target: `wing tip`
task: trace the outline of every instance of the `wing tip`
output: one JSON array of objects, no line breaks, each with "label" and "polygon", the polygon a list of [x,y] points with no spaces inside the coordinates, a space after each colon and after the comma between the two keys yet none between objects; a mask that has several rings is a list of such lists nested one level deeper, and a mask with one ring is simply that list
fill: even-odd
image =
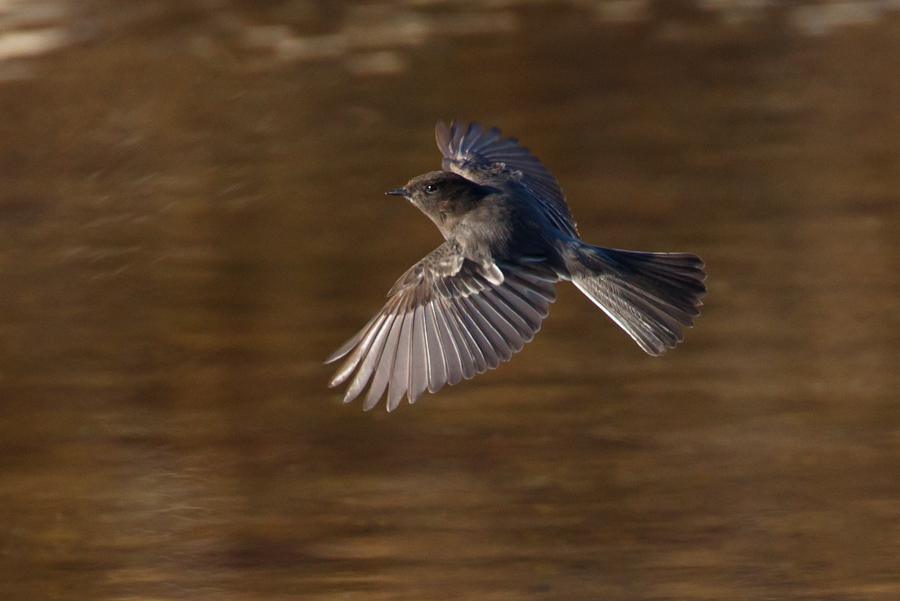
[{"label": "wing tip", "polygon": [[335,351],[329,355],[324,359],[322,363],[326,365],[336,362],[337,360],[346,355],[348,351],[343,352]]},{"label": "wing tip", "polygon": [[446,150],[448,149],[451,138],[451,131],[444,121],[439,119],[436,123],[435,128],[435,136],[438,147],[442,154],[446,154]]}]

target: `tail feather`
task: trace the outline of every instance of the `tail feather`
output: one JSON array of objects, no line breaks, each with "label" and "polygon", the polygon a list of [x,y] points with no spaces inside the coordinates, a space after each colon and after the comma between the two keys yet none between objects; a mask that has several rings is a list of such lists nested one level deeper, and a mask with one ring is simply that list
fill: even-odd
[{"label": "tail feather", "polygon": [[683,340],[683,328],[693,326],[693,317],[698,316],[702,298],[706,293],[704,263],[697,255],[683,253],[651,253],[608,249],[585,245],[580,247],[570,267],[573,283],[633,338],[649,355],[661,355]]}]

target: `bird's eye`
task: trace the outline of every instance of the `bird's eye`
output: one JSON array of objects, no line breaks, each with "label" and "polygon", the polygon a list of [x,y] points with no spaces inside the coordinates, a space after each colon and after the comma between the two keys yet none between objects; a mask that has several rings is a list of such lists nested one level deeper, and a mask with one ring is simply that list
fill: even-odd
[{"label": "bird's eye", "polygon": [[426,184],[425,189],[426,193],[430,194],[436,192],[438,187],[434,184]]}]

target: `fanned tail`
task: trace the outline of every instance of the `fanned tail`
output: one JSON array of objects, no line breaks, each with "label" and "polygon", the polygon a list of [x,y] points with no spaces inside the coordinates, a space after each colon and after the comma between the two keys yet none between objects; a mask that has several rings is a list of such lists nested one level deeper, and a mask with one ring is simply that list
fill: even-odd
[{"label": "fanned tail", "polygon": [[584,244],[578,247],[569,267],[573,283],[619,325],[649,354],[659,356],[683,340],[683,327],[692,327],[694,317],[698,316],[702,298],[706,293],[704,263],[698,256],[686,253],[651,253],[608,249]]}]

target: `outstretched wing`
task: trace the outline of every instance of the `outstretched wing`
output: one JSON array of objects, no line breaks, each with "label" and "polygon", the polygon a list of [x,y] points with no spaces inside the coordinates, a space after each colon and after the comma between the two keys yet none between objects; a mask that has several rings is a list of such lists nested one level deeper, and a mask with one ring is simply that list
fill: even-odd
[{"label": "outstretched wing", "polygon": [[510,174],[511,179],[516,179],[533,194],[548,219],[563,232],[574,237],[578,236],[576,225],[566,202],[565,197],[556,180],[546,167],[526,148],[519,146],[517,138],[501,138],[501,132],[497,127],[486,130],[479,123],[466,124],[453,120],[449,128],[443,121],[438,121],[436,128],[437,144],[444,157],[442,164],[442,170],[455,172],[479,184],[487,184],[502,171]]},{"label": "outstretched wing", "polygon": [[326,363],[348,356],[328,385],[333,387],[350,380],[343,402],[354,400],[369,385],[364,407],[371,410],[388,389],[387,410],[395,410],[405,393],[412,404],[426,389],[433,393],[446,384],[453,384],[498,366],[501,361],[507,361],[534,337],[556,296],[554,285],[558,278],[554,273],[532,265],[494,264],[486,266],[465,258],[456,240],[451,238],[415,265],[395,284],[383,309],[356,335],[326,359]]}]

